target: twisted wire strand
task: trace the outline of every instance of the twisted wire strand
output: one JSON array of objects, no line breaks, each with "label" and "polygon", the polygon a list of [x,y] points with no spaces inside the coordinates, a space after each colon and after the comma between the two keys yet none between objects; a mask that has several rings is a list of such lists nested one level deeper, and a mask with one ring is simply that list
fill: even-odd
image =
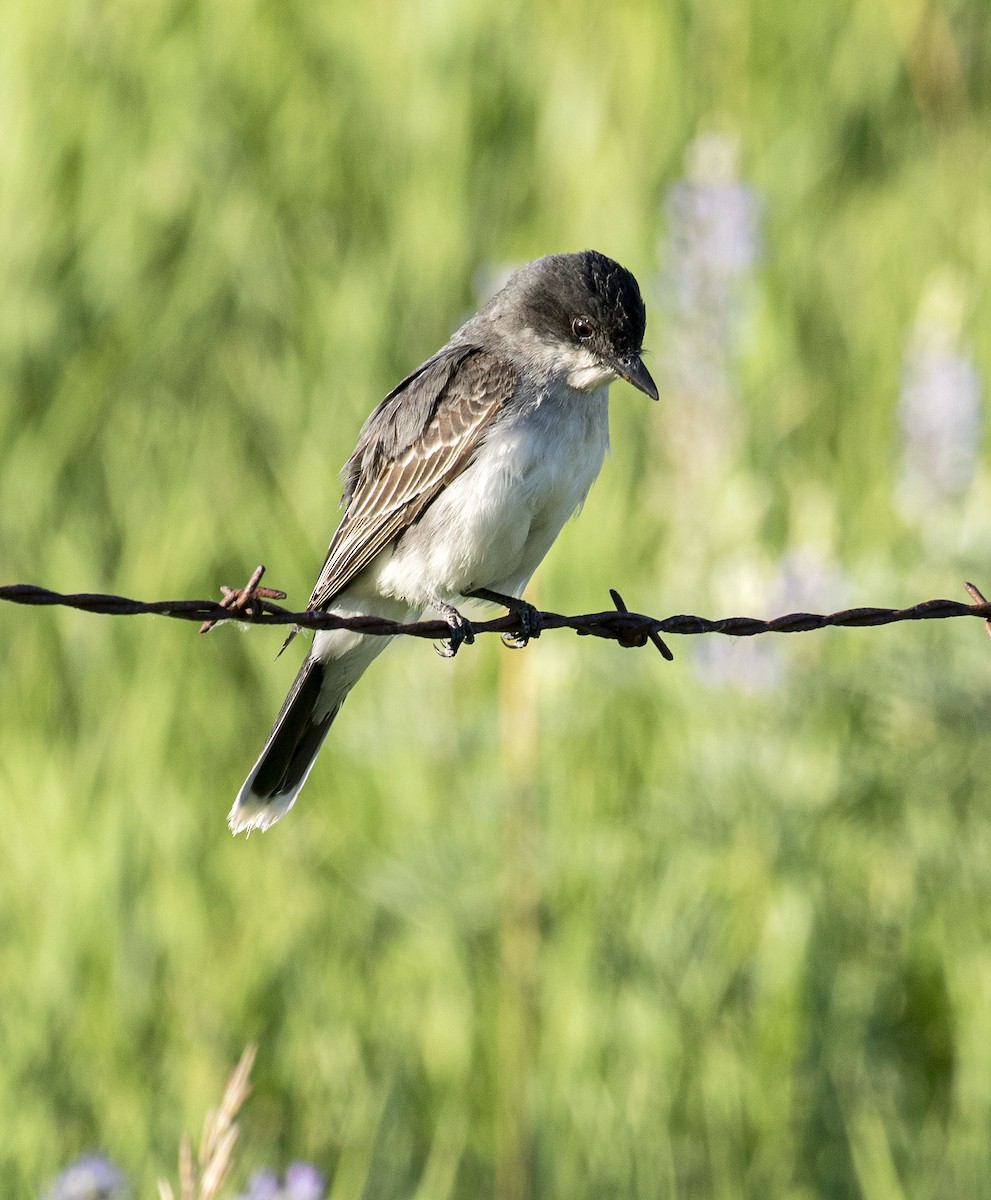
[{"label": "twisted wire strand", "polygon": [[[652,643],[665,654],[661,634],[691,636],[713,633],[733,637],[750,637],[770,633],[800,633],[831,627],[873,627],[907,621],[926,621],[968,617],[984,619],[991,635],[991,606],[972,583],[965,586],[977,603],[967,604],[947,599],[932,599],[907,608],[864,607],[845,609],[829,614],[793,612],[768,620],[742,616],[713,619],[683,613],[662,618],[629,611],[618,592],[610,590],[615,609],[571,616],[548,611],[540,612],[541,630],[568,628],[580,635],[613,640],[628,648]],[[116,616],[149,614],[203,623],[204,629],[223,621],[233,620],[260,625],[290,625],[303,629],[326,630],[347,629],[375,636],[407,636],[440,640],[450,635],[450,626],[442,619],[402,623],[375,616],[342,616],[328,612],[293,612],[275,603],[273,597],[283,598],[283,593],[257,587],[264,568],[258,568],[245,589],[224,589],[225,600],[161,600],[146,602],[116,595],[87,593],[63,594],[29,584],[0,586],[0,600],[24,605],[57,606]],[[473,632],[514,634],[520,630],[520,615],[511,613],[488,620],[471,621]]]}]

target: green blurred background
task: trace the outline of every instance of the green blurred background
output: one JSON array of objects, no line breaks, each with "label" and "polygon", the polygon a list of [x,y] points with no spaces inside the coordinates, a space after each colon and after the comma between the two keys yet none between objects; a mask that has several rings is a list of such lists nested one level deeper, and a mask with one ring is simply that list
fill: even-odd
[{"label": "green blurred background", "polygon": [[[103,1149],[148,1196],[249,1039],[260,1051],[234,1177],[304,1156],[332,1176],[334,1200],[363,1197],[973,1197],[991,1195],[991,648],[976,621],[751,641],[674,640],[676,663],[557,632],[515,656],[489,637],[448,664],[419,641],[394,645],[351,698],[296,810],[268,835],[233,841],[224,818],[297,666],[277,631],[222,629],[203,639],[182,623],[1,607],[0,612],[0,1194],[27,1197],[78,1152]],[[611,585],[640,611],[731,615],[963,596],[964,577],[991,589],[991,480],[982,414],[991,367],[991,9],[981,0],[544,3],[83,0],[0,8],[0,581],[152,597],[199,597],[243,581],[257,562],[301,605],[337,520],[338,473],[372,404],[447,337],[505,267],[551,251],[596,247],[631,267],[649,298],[648,343],[663,402],[614,388],[613,453],[579,521],[568,527],[536,578],[533,598],[562,612],[606,608]]]}]

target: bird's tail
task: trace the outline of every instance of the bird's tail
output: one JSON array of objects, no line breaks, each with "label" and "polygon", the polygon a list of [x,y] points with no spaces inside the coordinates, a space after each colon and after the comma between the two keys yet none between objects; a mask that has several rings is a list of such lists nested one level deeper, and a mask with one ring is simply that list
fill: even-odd
[{"label": "bird's tail", "polygon": [[232,833],[249,832],[254,829],[264,830],[277,821],[290,809],[310,772],[329,729],[343,702],[344,696],[329,699],[324,693],[326,666],[319,660],[308,654],[303,662],[261,753],[240,790],[228,818]]},{"label": "bird's tail", "polygon": [[[288,812],[304,784],[331,725],[349,693],[371,662],[384,650],[392,638],[362,634],[347,629],[317,632],[259,757],[240,790],[227,820],[233,833],[267,829]],[[398,621],[407,620],[417,612],[401,602],[342,598],[331,611],[348,616],[371,611]]]}]

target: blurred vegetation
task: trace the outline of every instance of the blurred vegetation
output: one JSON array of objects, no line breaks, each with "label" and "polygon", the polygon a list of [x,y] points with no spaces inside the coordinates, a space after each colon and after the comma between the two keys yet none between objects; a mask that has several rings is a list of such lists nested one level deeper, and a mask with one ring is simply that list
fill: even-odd
[{"label": "blurred vegetation", "polygon": [[[272,833],[234,842],[223,819],[296,667],[275,633],[223,629],[202,640],[184,625],[7,608],[0,613],[0,795],[0,1193],[26,1197],[82,1150],[104,1150],[149,1194],[249,1039],[261,1047],[237,1168],[312,1159],[345,1197],[949,1197],[986,1195],[991,1169],[991,853],[989,649],[976,622],[831,633],[733,646],[676,642],[676,662],[556,634],[513,657],[488,638],[450,665],[419,643],[395,645],[351,698],[296,810]],[[546,3],[77,0],[3,7],[0,67],[0,579],[155,597],[213,594],[265,561],[271,582],[303,602],[335,524],[340,468],[370,407],[475,307],[484,275],[549,251],[595,246],[633,268],[651,301],[648,333],[663,403],[614,388],[612,456],[579,521],[568,528],[534,582],[540,603],[573,612],[606,606],[609,584],[641,611],[773,614],[800,593],[802,606],[905,602],[991,585],[991,489],[984,422],[972,413],[944,490],[920,481],[907,379],[982,403],[991,372],[991,9],[979,0]],[[746,209],[743,252],[703,265],[708,226],[680,227],[724,196]]]}]

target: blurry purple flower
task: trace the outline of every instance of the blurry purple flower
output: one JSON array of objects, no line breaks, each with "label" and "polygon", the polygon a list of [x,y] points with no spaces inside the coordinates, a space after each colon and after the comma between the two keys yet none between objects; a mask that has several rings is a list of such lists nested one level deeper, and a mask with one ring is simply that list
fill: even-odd
[{"label": "blurry purple flower", "polygon": [[[742,607],[751,610],[726,615],[752,615],[768,619],[794,612],[827,612],[836,610],[846,603],[849,590],[840,570],[834,563],[807,549],[788,551],[781,559],[773,576],[760,585],[751,587],[751,600]],[[700,680],[713,687],[733,686],[741,691],[752,694],[770,691],[784,681],[789,663],[778,635],[769,634],[743,639],[715,635],[702,639],[695,652],[694,665]],[[753,596],[762,593],[756,603]]]},{"label": "blurry purple flower", "polygon": [[720,688],[728,685],[748,694],[753,694],[770,691],[781,683],[784,676],[784,663],[779,649],[764,638],[739,639],[715,635],[703,639],[695,652],[693,661],[696,672],[701,681],[711,687]]},{"label": "blurry purple flower", "polygon": [[809,549],[788,550],[780,561],[771,596],[771,603],[775,610],[772,616],[801,611],[825,612],[836,611],[848,602],[850,587],[836,563]]},{"label": "blurry purple flower", "polygon": [[248,1190],[240,1196],[237,1200],[277,1200],[280,1195],[280,1187],[277,1173],[269,1168],[260,1168],[252,1173],[249,1179]]},{"label": "blurry purple flower", "polygon": [[733,288],[757,263],[759,244],[758,207],[753,189],[738,179],[738,144],[735,138],[711,131],[698,136],[686,150],[686,177],[674,183],[667,194],[664,205],[668,223],[667,261],[669,281],[675,286],[670,302],[675,310],[692,311],[718,303],[720,307],[728,306]]},{"label": "blurry purple flower", "polygon": [[690,326],[711,343],[711,349],[725,355],[730,349],[741,307],[743,285],[748,282],[759,255],[759,217],[755,191],[738,178],[738,144],[735,138],[710,131],[699,135],[686,150],[686,176],[672,185],[663,201],[668,233],[662,245],[661,299],[675,326]]},{"label": "blurry purple flower", "polygon": [[294,1162],[287,1168],[285,1178],[285,1193],[288,1200],[323,1200],[326,1188],[325,1178],[315,1166],[306,1162]]},{"label": "blurry purple flower", "polygon": [[104,1155],[88,1154],[81,1157],[62,1171],[50,1185],[44,1196],[44,1200],[123,1200],[130,1193],[125,1177]]},{"label": "blurry purple flower", "polygon": [[250,1178],[247,1192],[239,1196],[237,1200],[323,1200],[326,1190],[326,1180],[322,1173],[310,1163],[298,1161],[290,1164],[285,1173],[284,1180],[281,1184],[277,1173],[269,1168],[263,1168],[255,1171]]},{"label": "blurry purple flower", "polygon": [[898,497],[902,509],[911,513],[925,509],[935,500],[956,498],[965,492],[973,479],[981,435],[981,378],[962,340],[961,329],[965,300],[962,283],[945,271],[928,286],[905,357],[898,413],[903,441]]},{"label": "blurry purple flower", "polygon": [[666,313],[662,370],[666,388],[676,396],[693,402],[675,409],[675,422],[686,421],[686,429],[674,429],[675,459],[690,467],[718,467],[727,447],[734,445],[738,434],[732,411],[735,394],[734,357],[748,309],[748,291],[760,253],[759,206],[755,190],[740,180],[738,173],[739,144],[732,135],[708,131],[697,136],[685,151],[686,175],[669,188],[663,204],[667,230],[660,247],[659,300]]}]

